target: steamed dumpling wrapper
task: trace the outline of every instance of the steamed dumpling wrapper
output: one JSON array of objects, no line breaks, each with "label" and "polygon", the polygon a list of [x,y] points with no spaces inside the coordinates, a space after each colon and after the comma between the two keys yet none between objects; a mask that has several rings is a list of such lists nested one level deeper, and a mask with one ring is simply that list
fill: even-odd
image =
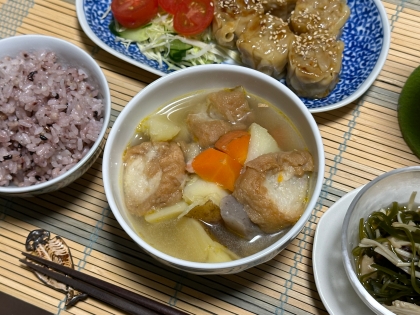
[{"label": "steamed dumpling wrapper", "polygon": [[276,78],[280,78],[284,77],[288,60],[289,48],[294,38],[294,34],[289,29],[288,24],[281,19],[269,14],[264,14],[258,26],[254,29],[248,29],[239,36],[237,43],[237,48],[241,55],[242,61],[245,65]]},{"label": "steamed dumpling wrapper", "polygon": [[337,36],[340,34],[342,28],[346,22],[350,15],[350,10],[345,1],[339,0],[297,0],[294,12],[291,15],[290,21],[291,23],[291,27],[296,34],[307,33],[313,33],[317,31],[327,31],[331,34]]},{"label": "steamed dumpling wrapper", "polygon": [[319,32],[316,34],[302,34],[296,37],[290,48],[286,81],[288,87],[301,97],[314,98],[319,98],[326,97],[334,88],[338,82],[340,73],[344,48],[344,43],[335,39],[335,36],[331,35],[326,32]]},{"label": "steamed dumpling wrapper", "polygon": [[296,4],[296,0],[264,0],[261,2],[265,13],[269,13],[271,15],[281,18],[285,21],[287,21],[294,10]]},{"label": "steamed dumpling wrapper", "polygon": [[215,39],[218,44],[224,47],[231,48],[236,48],[236,41],[239,35],[246,30],[253,29],[259,22],[259,16],[264,13],[262,5],[258,2],[249,5],[248,1],[244,0],[223,1],[215,1],[215,11],[212,26],[212,31]]}]

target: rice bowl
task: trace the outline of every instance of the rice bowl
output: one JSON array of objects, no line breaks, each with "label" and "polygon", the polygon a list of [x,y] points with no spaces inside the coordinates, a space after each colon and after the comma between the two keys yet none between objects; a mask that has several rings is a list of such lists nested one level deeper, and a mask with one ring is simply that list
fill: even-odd
[{"label": "rice bowl", "polygon": [[94,60],[83,50],[65,41],[51,37],[35,35],[25,35],[1,40],[2,48],[0,55],[0,81],[2,88],[0,99],[0,194],[26,196],[53,191],[65,186],[83,174],[93,163],[100,152],[100,145],[107,128],[110,116],[110,96],[107,82],[101,70]]}]

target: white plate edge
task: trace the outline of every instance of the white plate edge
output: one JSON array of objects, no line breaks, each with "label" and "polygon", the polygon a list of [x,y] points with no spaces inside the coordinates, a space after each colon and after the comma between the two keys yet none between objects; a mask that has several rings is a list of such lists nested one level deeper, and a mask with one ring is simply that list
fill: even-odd
[{"label": "white plate edge", "polygon": [[[321,217],[317,224],[314,237],[313,246],[312,259],[314,278],[318,293],[324,306],[329,314],[334,315],[345,315],[345,313],[334,313],[330,306],[329,301],[322,292],[321,285],[321,281],[317,269],[317,260],[316,256],[318,245],[316,241],[320,233],[324,233],[317,227],[324,221],[328,219],[332,212],[338,211],[340,204],[344,202],[348,201],[348,206],[357,194],[364,186],[363,185],[347,193],[334,203]],[[360,303],[362,304],[367,308],[368,308],[361,299],[360,298]],[[376,315],[372,310],[372,313],[363,315]],[[338,239],[339,244],[341,249],[341,239]],[[347,277],[344,272],[343,276]],[[340,226],[341,226],[342,222],[339,222]],[[353,293],[357,296],[356,292]],[[351,287],[351,284],[348,285]],[[344,215],[343,218],[344,221]]]}]

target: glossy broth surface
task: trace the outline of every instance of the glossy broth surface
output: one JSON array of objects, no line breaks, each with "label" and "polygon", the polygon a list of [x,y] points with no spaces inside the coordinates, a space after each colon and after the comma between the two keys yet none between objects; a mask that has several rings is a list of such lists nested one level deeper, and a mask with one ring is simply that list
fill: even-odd
[{"label": "glossy broth surface", "polygon": [[[200,246],[204,246],[195,236],[195,231],[190,228],[187,221],[195,219],[185,217],[172,219],[168,221],[157,223],[149,223],[142,217],[130,215],[133,224],[140,237],[155,248],[169,255],[185,260],[203,262],[203,258],[200,252]],[[282,151],[301,150],[306,150],[307,146],[298,131],[291,122],[280,110],[259,97],[247,94],[248,102],[255,117],[254,122],[267,129]],[[181,127],[180,131],[172,141],[190,143],[195,142],[184,123],[188,114],[206,111],[206,98],[208,94],[217,90],[206,90],[187,95],[163,107],[140,122],[128,147],[133,146],[150,139],[146,129],[148,119],[154,115],[159,115]],[[233,233],[221,222],[214,224],[200,222],[211,238],[226,247],[240,258],[251,255],[267,247],[275,242],[291,228],[286,228],[276,233],[270,234],[261,233],[250,240],[245,239]]]}]

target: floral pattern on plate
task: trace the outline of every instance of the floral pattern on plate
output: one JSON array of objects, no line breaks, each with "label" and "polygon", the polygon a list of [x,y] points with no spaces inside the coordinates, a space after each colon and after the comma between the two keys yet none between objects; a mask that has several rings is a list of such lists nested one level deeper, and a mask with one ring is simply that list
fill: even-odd
[{"label": "floral pattern on plate", "polygon": [[[389,27],[384,8],[379,0],[348,0],[348,4],[351,10],[351,15],[342,32],[341,39],[345,44],[342,68],[338,84],[329,96],[321,99],[314,99],[300,98],[311,112],[319,112],[334,109],[348,104],[361,96],[373,82],[382,67],[389,48]],[[115,37],[110,31],[108,27],[112,19],[112,13],[106,14],[112,0],[76,0],[77,11],[79,20],[85,32],[94,42],[109,52],[141,68],[161,76],[171,72],[165,64],[160,65],[157,61],[146,58],[140,51],[136,45],[131,45],[127,48],[120,42],[116,41]],[[279,81],[286,84],[284,79]]]}]

